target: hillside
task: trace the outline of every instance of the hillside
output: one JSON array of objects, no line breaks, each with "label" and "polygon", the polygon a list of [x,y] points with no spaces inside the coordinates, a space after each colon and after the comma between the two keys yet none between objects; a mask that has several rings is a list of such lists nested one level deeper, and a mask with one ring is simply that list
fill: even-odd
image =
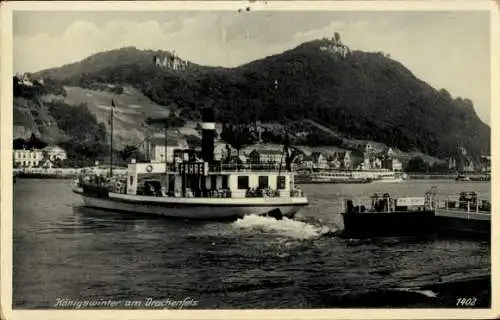
[{"label": "hillside", "polygon": [[143,126],[147,116],[154,117],[164,117],[169,115],[169,111],[167,107],[158,105],[145,96],[135,88],[126,85],[122,94],[85,89],[80,87],[64,86],[67,94],[63,101],[71,105],[86,104],[90,111],[97,117],[98,121],[103,123],[109,132],[109,125],[108,121],[110,116],[109,108],[112,100],[115,102],[114,117],[114,126],[115,142],[118,149],[127,144],[131,145],[135,145],[143,141],[145,137],[145,130]]},{"label": "hillside", "polygon": [[[60,67],[37,72],[32,75],[35,78],[44,78],[65,79],[73,77],[78,77],[84,74],[90,74],[101,71],[107,68],[113,68],[128,65],[133,65],[141,68],[145,68],[149,69],[153,67],[153,60],[155,56],[172,58],[176,58],[183,61],[172,52],[157,50],[146,50],[142,51],[138,50],[134,47],[126,47],[120,49],[112,50],[95,54],[75,63],[64,65]],[[187,69],[194,72],[200,70],[212,68],[208,67],[200,66],[191,62],[185,61],[187,65]]]},{"label": "hillside", "polygon": [[144,140],[146,131],[143,126],[147,117],[164,117],[169,115],[168,107],[161,106],[153,102],[136,89],[127,85],[121,95],[111,92],[92,90],[79,87],[64,86],[65,96],[50,94],[41,96],[34,100],[18,97],[14,97],[14,138],[22,138],[26,139],[33,133],[49,143],[57,143],[65,141],[72,137],[60,128],[49,107],[58,104],[72,106],[85,106],[94,117],[97,123],[102,123],[105,132],[110,132],[109,124],[111,100],[115,101],[114,118],[114,142],[117,149],[122,148],[126,145],[136,145]]},{"label": "hillside", "polygon": [[[100,83],[133,86],[159,105],[172,106],[178,109],[182,117],[188,120],[198,119],[200,107],[211,105],[216,107],[219,121],[235,123],[251,123],[257,120],[268,122],[313,121],[323,134],[329,131],[344,139],[361,139],[378,141],[411,152],[421,152],[440,157],[446,157],[454,153],[458,145],[462,145],[475,157],[490,150],[490,128],[479,119],[469,99],[452,98],[445,89],[437,90],[417,78],[403,65],[383,54],[348,50],[340,55],[335,49],[337,45],[333,39],[323,39],[305,43],[293,49],[234,68],[207,68],[199,66],[180,71],[156,68],[151,60],[152,51],[144,51],[128,48],[98,54],[76,64],[37,73],[36,77],[52,77],[62,80],[66,85],[87,86],[93,83]],[[338,144],[339,139],[332,139],[331,144]],[[90,61],[102,61],[88,66]]]}]

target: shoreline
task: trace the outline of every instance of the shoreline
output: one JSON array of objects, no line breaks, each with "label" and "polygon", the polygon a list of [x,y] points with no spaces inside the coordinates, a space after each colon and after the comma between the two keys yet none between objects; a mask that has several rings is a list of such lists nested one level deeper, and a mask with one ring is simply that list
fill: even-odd
[{"label": "shoreline", "polygon": [[[17,169],[18,168],[12,170],[16,178],[33,179],[75,179],[79,173],[84,168],[75,168],[41,169],[37,168],[33,169]],[[440,174],[418,173],[406,173],[407,177],[407,180],[456,180],[458,173],[450,174]],[[490,182],[491,180],[486,175],[478,174],[469,174],[470,180],[465,182]],[[110,171],[108,169],[94,169],[96,173],[105,174]],[[123,174],[126,173],[126,169],[115,168],[114,172]]]},{"label": "shoreline", "polygon": [[[72,179],[76,179],[78,175],[84,168],[75,168],[41,169],[35,168],[37,169],[13,169],[13,174],[16,179],[65,179],[67,180]],[[105,175],[109,173],[109,169],[97,169],[93,168],[93,171],[98,174],[102,174]],[[119,168],[114,168],[113,171],[117,174],[121,174],[126,173],[126,170]]]},{"label": "shoreline", "polygon": [[[66,179],[66,180],[70,179],[74,179],[77,177],[77,173],[72,174],[68,173],[63,174],[51,173],[34,173],[20,172],[14,175],[18,179]],[[451,177],[447,176],[419,175],[417,176],[409,176],[405,181],[433,180],[445,180],[456,181],[456,176]],[[463,181],[466,182],[491,182],[491,180],[471,180],[469,181]],[[334,184],[353,184],[348,182],[344,183],[338,182]],[[334,183],[324,183],[327,184],[332,184]],[[309,184],[308,182],[304,184]]]},{"label": "shoreline", "polygon": [[[408,179],[409,180],[456,180],[458,174],[415,174],[407,173]],[[485,175],[473,174],[471,175],[467,175],[472,179],[467,182],[489,182],[492,180],[490,179],[485,179]]]}]

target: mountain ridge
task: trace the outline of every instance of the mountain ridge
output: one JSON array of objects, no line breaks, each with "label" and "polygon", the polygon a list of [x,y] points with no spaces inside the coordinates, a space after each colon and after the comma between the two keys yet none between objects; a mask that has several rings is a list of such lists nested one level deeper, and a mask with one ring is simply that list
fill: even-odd
[{"label": "mountain ridge", "polygon": [[419,151],[440,157],[453,154],[462,145],[476,157],[490,150],[490,128],[479,119],[470,100],[452,97],[445,89],[436,90],[427,83],[419,79],[401,63],[392,59],[387,54],[337,48],[347,47],[340,42],[328,39],[320,39],[300,44],[295,48],[232,68],[202,66],[194,64],[182,71],[154,67],[153,56],[162,52],[127,48],[98,53],[100,59],[107,63],[100,63],[98,68],[85,67],[86,72],[81,71],[92,56],[74,64],[70,69],[56,68],[33,73],[34,77],[57,78],[67,85],[87,86],[91,83],[103,83],[134,86],[158,105],[175,105],[182,117],[188,120],[198,120],[201,106],[214,105],[221,121],[249,123],[259,120],[266,122],[280,122],[282,114],[292,121],[313,120],[336,132],[344,139],[362,139],[379,141],[406,151]]}]

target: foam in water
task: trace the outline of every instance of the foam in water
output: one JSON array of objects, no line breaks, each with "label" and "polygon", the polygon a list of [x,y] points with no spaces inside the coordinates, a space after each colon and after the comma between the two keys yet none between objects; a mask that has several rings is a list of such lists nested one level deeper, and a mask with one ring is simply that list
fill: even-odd
[{"label": "foam in water", "polygon": [[408,288],[399,288],[395,290],[410,292],[417,293],[421,294],[430,298],[435,298],[437,297],[437,293],[436,293],[431,290],[420,290]]},{"label": "foam in water", "polygon": [[254,215],[248,215],[239,219],[233,223],[234,226],[241,229],[247,229],[260,230],[264,232],[272,232],[284,236],[297,239],[306,239],[315,238],[329,232],[335,231],[325,226],[319,227],[295,220],[286,218],[286,217],[281,220],[277,220],[273,218],[269,217]]}]

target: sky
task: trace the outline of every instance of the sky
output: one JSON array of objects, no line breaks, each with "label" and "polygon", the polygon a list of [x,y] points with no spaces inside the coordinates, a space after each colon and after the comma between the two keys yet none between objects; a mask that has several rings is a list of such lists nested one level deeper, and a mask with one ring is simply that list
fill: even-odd
[{"label": "sky", "polygon": [[326,37],[331,38],[335,32],[339,32],[343,42],[353,50],[374,51],[383,51],[403,64],[419,78],[437,89],[446,88],[454,97],[458,96],[471,99],[478,115],[485,123],[490,124],[490,33],[489,12],[484,11],[260,11],[233,11],[143,11],[139,12],[113,11],[18,11],[13,14],[14,56],[14,72],[33,72],[78,61],[97,52],[129,46],[145,49],[173,50],[182,58],[199,64],[232,67],[292,48],[306,41]]}]

